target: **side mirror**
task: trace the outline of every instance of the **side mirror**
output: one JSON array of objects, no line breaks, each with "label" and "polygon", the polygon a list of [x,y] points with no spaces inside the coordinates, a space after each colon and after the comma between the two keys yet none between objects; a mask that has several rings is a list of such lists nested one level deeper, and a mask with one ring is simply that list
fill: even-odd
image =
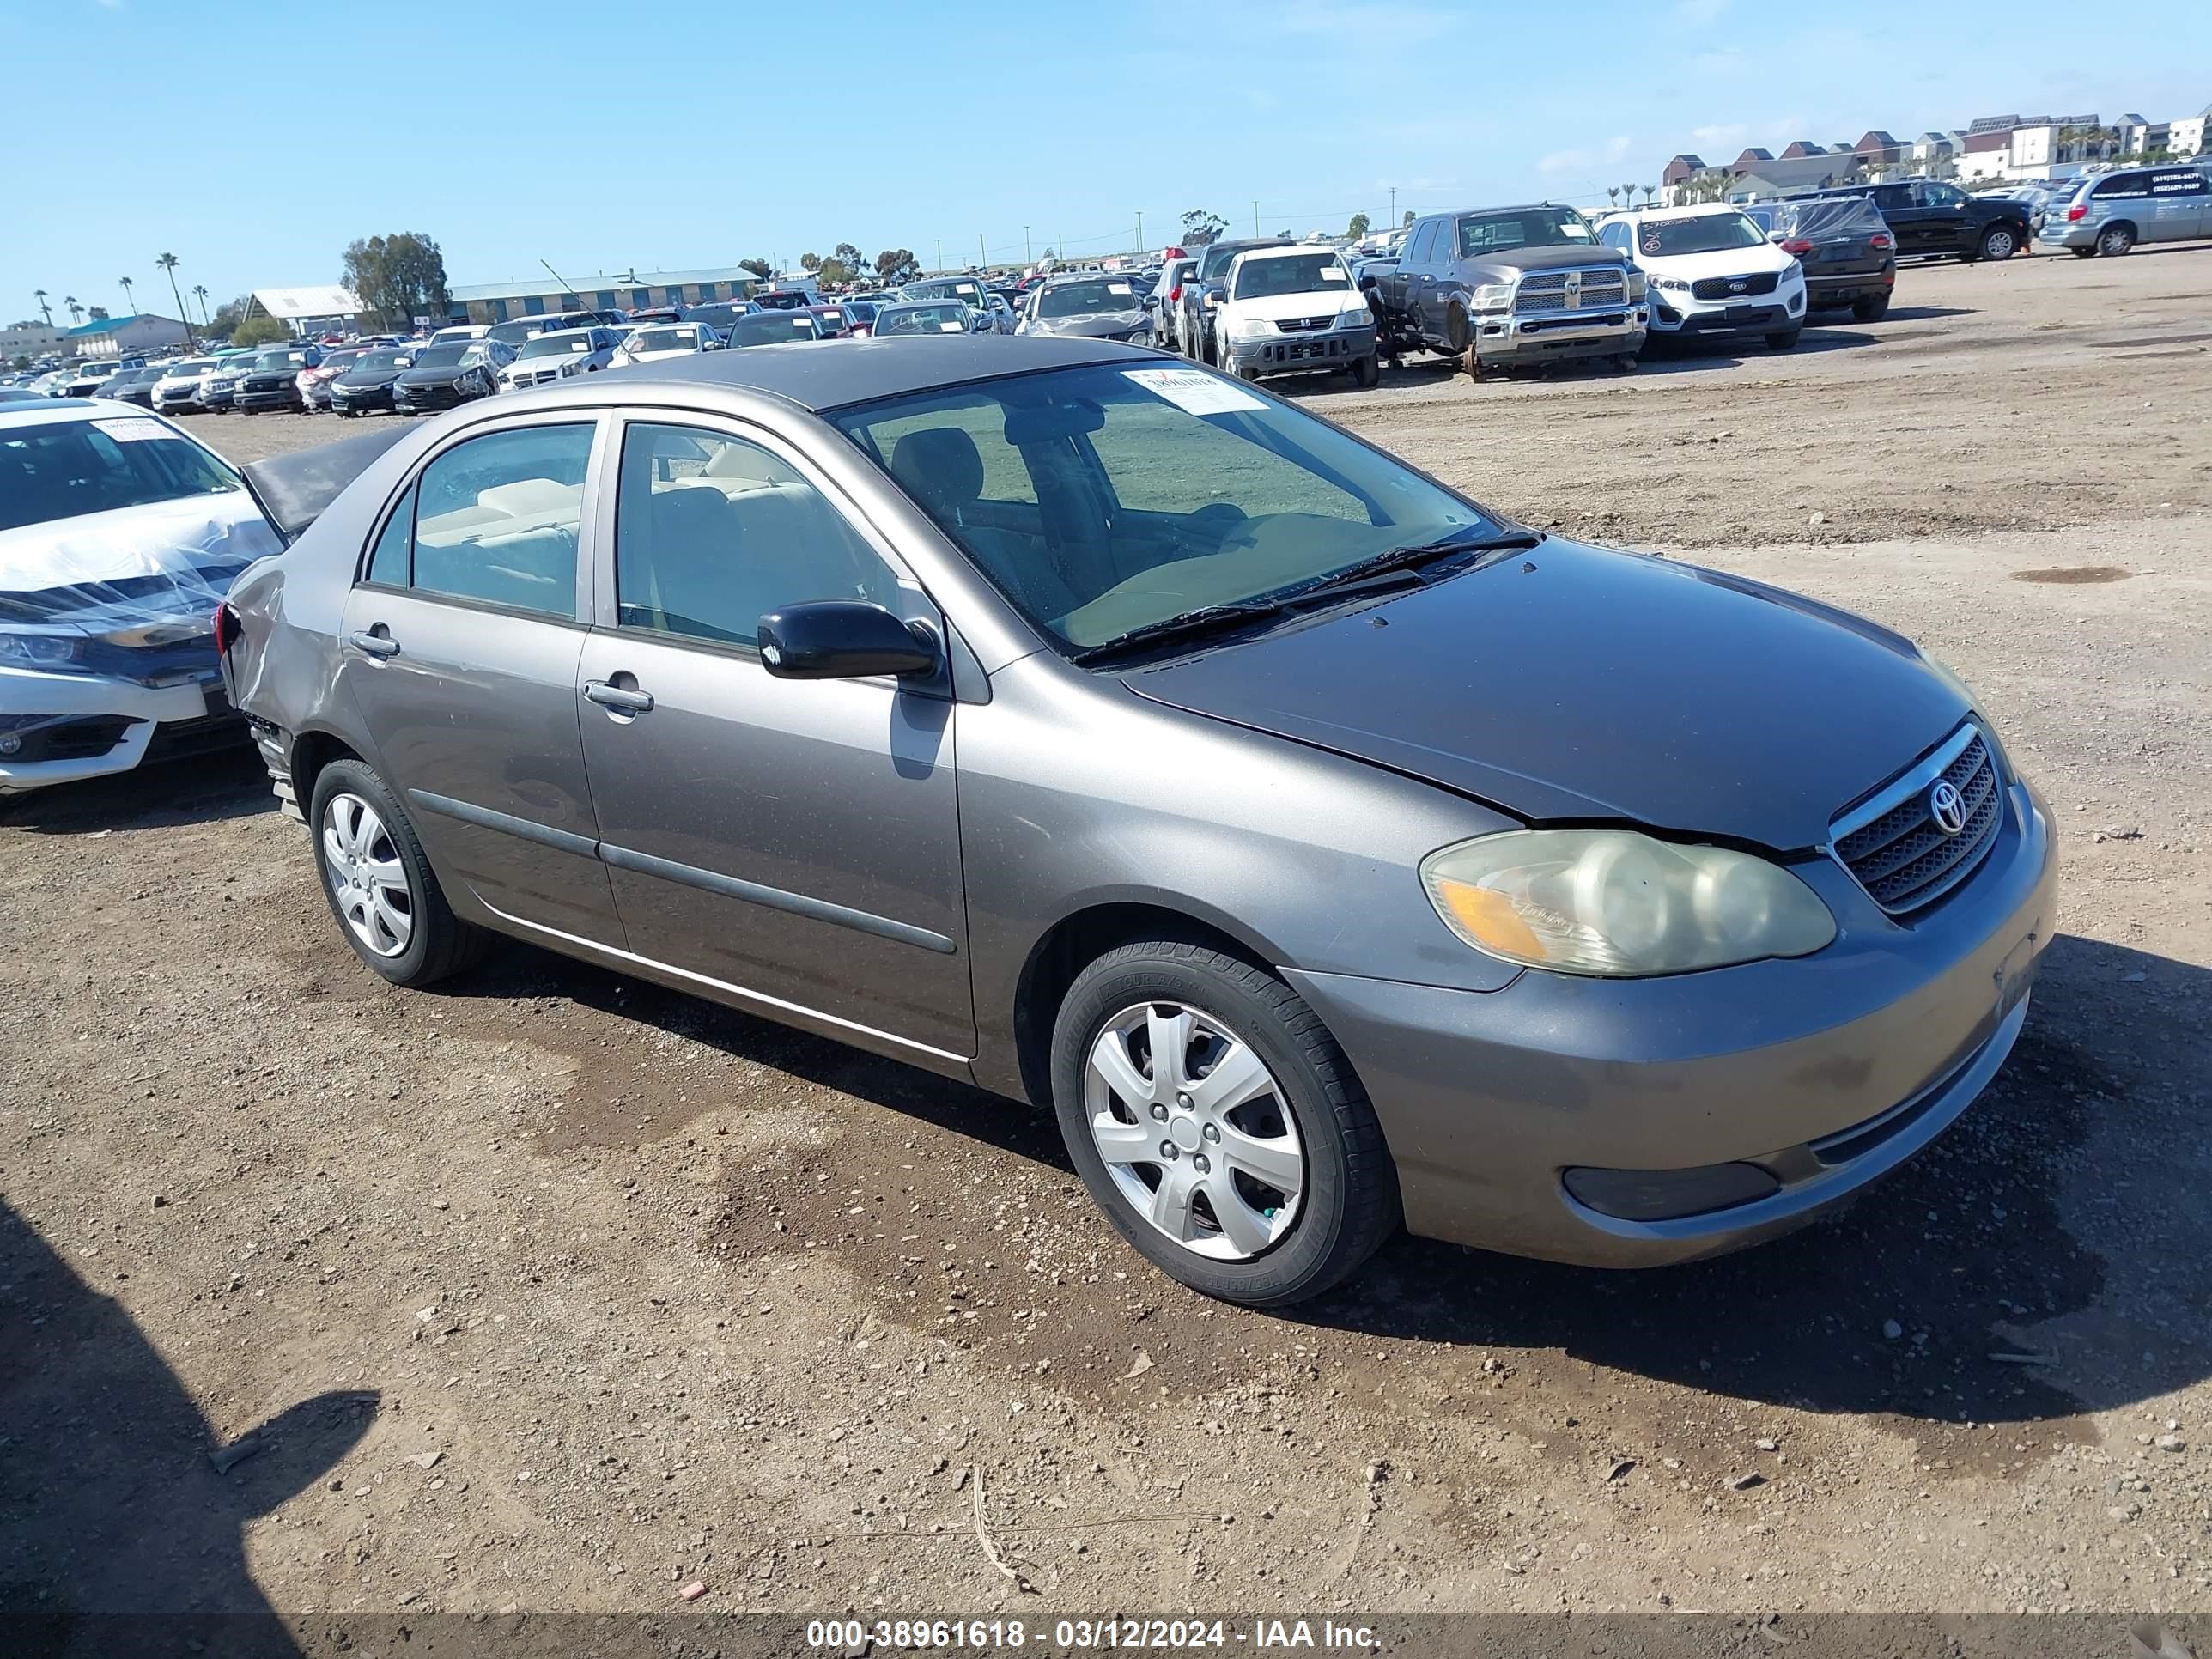
[{"label": "side mirror", "polygon": [[795,603],[761,617],[757,638],[764,667],[772,677],[793,679],[820,679],[927,674],[935,669],[941,655],[936,641],[922,626],[905,623],[879,605],[843,599]]}]

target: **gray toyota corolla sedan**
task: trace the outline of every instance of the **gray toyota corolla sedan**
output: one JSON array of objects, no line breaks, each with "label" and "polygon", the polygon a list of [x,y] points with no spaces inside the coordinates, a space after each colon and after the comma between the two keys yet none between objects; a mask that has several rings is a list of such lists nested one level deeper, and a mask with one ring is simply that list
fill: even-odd
[{"label": "gray toyota corolla sedan", "polygon": [[1077,1170],[1125,1238],[1169,1273],[1215,1297],[1280,1305],[1341,1280],[1395,1229],[1572,1263],[1635,1267],[1704,1256],[1786,1231],[1899,1164],[1966,1111],[2013,1047],[2055,912],[2050,817],[1964,685],[1901,637],[1846,613],[1739,578],[1526,531],[1291,404],[1157,353],[1089,339],[866,340],[698,356],[470,405],[428,423],[248,470],[291,544],[240,578],[217,621],[227,675],[288,807],[304,816],[340,939],[389,981],[428,983],[507,933],[1053,1108]]}]

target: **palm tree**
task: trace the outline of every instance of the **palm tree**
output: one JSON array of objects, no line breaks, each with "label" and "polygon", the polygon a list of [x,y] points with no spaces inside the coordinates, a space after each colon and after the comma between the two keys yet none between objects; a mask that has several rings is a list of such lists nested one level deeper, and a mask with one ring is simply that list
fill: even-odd
[{"label": "palm tree", "polygon": [[131,291],[132,288],[132,280],[126,276],[118,280],[125,295],[126,305],[125,316],[135,315],[135,305]]},{"label": "palm tree", "polygon": [[1607,192],[1609,203],[1617,207],[1620,195],[1619,186],[1607,186]]},{"label": "palm tree", "polygon": [[179,317],[187,331],[187,350],[197,349],[188,314],[182,304],[175,274],[179,263],[177,257],[173,252],[164,252],[157,257],[156,265],[168,275]]},{"label": "palm tree", "polygon": [[1658,187],[1650,183],[1641,186],[1645,196],[1647,209],[1650,206],[1656,197]]},{"label": "palm tree", "polygon": [[84,307],[74,295],[64,297],[64,304],[71,319],[72,325],[82,323]]},{"label": "palm tree", "polygon": [[46,325],[51,328],[51,308],[47,302],[47,290],[40,288],[33,292]]},{"label": "palm tree", "polygon": [[192,291],[200,302],[203,313],[203,326],[209,325],[209,313],[206,303],[208,291],[204,285],[197,285]]}]

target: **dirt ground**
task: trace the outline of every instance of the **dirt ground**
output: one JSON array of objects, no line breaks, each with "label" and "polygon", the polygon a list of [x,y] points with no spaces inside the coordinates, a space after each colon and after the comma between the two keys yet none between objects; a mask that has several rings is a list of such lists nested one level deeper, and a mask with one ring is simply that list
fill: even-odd
[{"label": "dirt ground", "polygon": [[[1637,374],[1481,385],[1411,364],[1370,392],[1309,392],[1313,406],[1540,527],[1674,551],[1836,600],[1916,636],[1984,694],[2017,763],[2049,793],[2064,842],[2063,916],[2021,1045],[1990,1094],[1936,1148],[1830,1223],[1747,1255],[1644,1276],[1604,1276],[1401,1240],[1352,1289],[1287,1316],[1209,1304],[1147,1270],[1091,1209],[1045,1117],[884,1061],[520,946],[438,994],[392,991],[354,962],[317,893],[307,844],[246,754],[21,801],[0,823],[0,1606],[355,1611],[672,1610],[695,1581],[704,1608],[882,1612],[2212,1609],[2212,247],[1906,271],[1887,320],[1811,330],[1793,354],[1682,356]],[[209,417],[197,429],[239,458],[336,434],[331,420]],[[210,1451],[258,1449],[219,1474]]]}]

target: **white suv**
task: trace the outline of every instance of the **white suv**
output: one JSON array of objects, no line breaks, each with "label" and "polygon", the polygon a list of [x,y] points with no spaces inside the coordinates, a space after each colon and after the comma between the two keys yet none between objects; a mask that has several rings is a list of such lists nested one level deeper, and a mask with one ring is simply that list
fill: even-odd
[{"label": "white suv", "polygon": [[1361,386],[1373,386],[1379,379],[1374,316],[1342,258],[1332,246],[1305,245],[1260,247],[1234,256],[1224,279],[1224,299],[1215,319],[1218,366],[1248,381],[1274,374],[1346,370]]},{"label": "white suv", "polygon": [[1599,240],[1624,252],[1648,279],[1651,305],[1651,335],[1698,337],[1761,336],[1771,349],[1787,349],[1796,343],[1804,324],[1807,300],[1803,269],[1733,204],[1708,204],[1679,208],[1650,208],[1608,215],[1598,224]]}]

